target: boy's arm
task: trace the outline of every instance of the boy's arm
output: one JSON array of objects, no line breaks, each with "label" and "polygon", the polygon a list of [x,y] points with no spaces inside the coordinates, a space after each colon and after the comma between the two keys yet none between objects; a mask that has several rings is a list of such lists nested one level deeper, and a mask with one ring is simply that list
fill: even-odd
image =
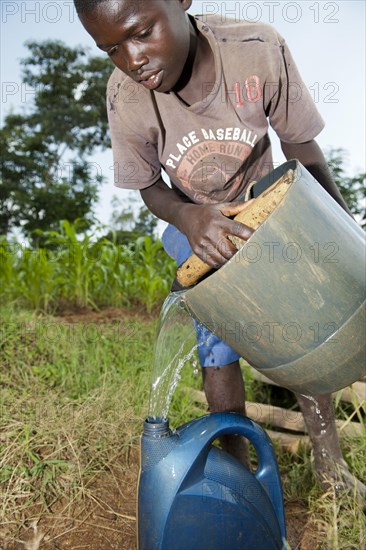
[{"label": "boy's arm", "polygon": [[294,159],[298,159],[301,163],[344,210],[350,215],[353,216],[333,179],[326,160],[321,149],[315,140],[312,140],[304,143],[291,143],[281,142],[281,148],[287,160]]},{"label": "boy's arm", "polygon": [[234,235],[244,240],[249,238],[253,232],[250,228],[227,217],[236,215],[248,205],[244,203],[199,204],[190,202],[167,185],[161,178],[153,185],[140,191],[142,199],[151,212],[161,219],[172,224],[184,234],[186,235],[195,254],[212,267],[217,267],[223,264],[235,254],[237,250],[233,244],[226,236]]}]

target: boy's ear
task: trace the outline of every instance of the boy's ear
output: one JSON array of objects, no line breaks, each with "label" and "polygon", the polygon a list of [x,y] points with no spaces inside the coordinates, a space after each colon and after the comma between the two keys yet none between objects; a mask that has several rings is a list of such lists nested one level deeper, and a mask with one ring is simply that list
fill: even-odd
[{"label": "boy's ear", "polygon": [[185,11],[189,9],[190,8],[192,4],[192,0],[178,0],[181,2],[182,6]]}]

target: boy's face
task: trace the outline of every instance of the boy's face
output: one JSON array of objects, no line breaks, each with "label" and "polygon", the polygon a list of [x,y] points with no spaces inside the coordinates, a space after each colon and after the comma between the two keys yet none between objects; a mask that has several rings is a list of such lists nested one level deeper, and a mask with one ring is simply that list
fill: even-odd
[{"label": "boy's face", "polygon": [[163,92],[169,91],[175,86],[182,74],[188,56],[190,45],[190,32],[191,26],[185,11],[191,6],[191,0],[106,0],[93,12],[80,15],[81,22],[96,42],[97,46],[109,55],[113,63],[127,75],[148,89]]}]

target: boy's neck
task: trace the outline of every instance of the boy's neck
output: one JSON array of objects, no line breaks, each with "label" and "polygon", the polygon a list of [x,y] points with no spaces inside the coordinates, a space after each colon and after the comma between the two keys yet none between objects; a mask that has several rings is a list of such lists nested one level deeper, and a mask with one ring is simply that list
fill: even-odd
[{"label": "boy's neck", "polygon": [[191,24],[191,37],[190,50],[182,76],[173,90],[180,99],[184,101],[187,105],[191,105],[205,99],[215,85],[215,61],[213,52],[209,43],[206,39],[197,29],[194,23],[194,20],[190,18]]}]

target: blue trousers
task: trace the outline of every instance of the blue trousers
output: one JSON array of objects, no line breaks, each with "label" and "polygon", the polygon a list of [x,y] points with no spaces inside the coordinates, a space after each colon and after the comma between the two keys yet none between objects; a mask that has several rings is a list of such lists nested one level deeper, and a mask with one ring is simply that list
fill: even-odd
[{"label": "blue trousers", "polygon": [[[224,366],[233,362],[239,359],[240,355],[236,352],[226,343],[215,335],[200,323],[195,322],[198,345],[198,354],[200,363],[202,367]],[[192,250],[185,235],[172,225],[168,225],[162,236],[162,243],[165,250],[177,263],[178,267],[192,254]]]}]

